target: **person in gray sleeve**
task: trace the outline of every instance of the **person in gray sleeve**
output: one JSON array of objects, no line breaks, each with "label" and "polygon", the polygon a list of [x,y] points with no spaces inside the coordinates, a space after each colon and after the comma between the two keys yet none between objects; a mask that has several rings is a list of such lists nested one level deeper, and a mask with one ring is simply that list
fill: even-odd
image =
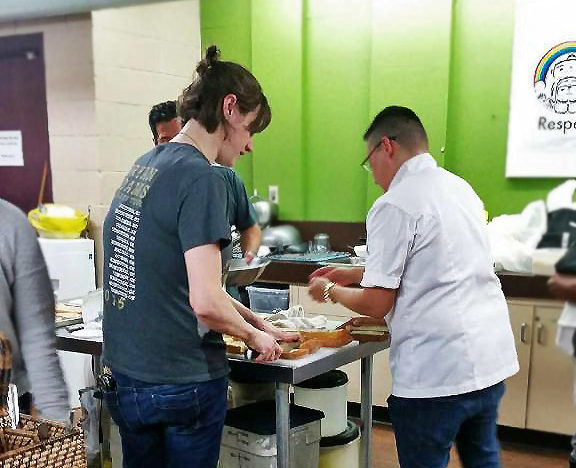
[{"label": "person in gray sleeve", "polygon": [[63,422],[69,422],[70,411],[67,391],[55,346],[54,318],[55,308],[53,292],[44,259],[34,231],[23,213],[15,206],[0,198],[0,329],[10,340],[13,351],[13,382],[17,385],[19,394],[31,393],[35,407],[43,418]]}]

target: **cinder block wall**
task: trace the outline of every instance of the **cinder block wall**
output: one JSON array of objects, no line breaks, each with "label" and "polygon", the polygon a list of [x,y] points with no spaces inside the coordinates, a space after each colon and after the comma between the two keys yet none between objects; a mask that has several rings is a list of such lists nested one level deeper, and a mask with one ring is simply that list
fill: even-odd
[{"label": "cinder block wall", "polygon": [[0,36],[43,33],[48,124],[54,200],[85,211],[89,206],[99,204],[101,199],[101,181],[100,160],[98,150],[98,131],[96,123],[92,33],[92,20],[90,14],[86,14],[31,21],[0,23]]},{"label": "cinder block wall", "polygon": [[153,104],[170,99],[175,99],[192,78],[195,66],[201,55],[199,0],[186,0],[100,10],[87,14],[32,21],[0,23],[0,36],[42,32],[44,39],[49,134],[54,200],[91,213],[90,233],[96,242],[97,275],[100,285],[102,266],[102,224],[113,195],[135,159],[152,147],[152,139],[147,121],[148,111]]},{"label": "cinder block wall", "polygon": [[175,99],[192,78],[195,65],[200,57],[200,17],[198,0],[187,0],[103,10],[92,12],[92,29],[95,87],[95,105],[98,134],[98,152],[100,159],[100,203],[92,208],[93,233],[97,241],[98,269],[100,273],[102,256],[101,233],[102,223],[115,192],[135,159],[153,147],[152,138],[147,121],[148,113],[152,105],[170,99]]}]

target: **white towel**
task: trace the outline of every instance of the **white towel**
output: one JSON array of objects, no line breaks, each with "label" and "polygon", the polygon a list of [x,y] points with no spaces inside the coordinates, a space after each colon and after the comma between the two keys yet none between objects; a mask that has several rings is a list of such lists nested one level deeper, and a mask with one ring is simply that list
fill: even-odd
[{"label": "white towel", "polygon": [[326,327],[327,321],[326,317],[322,315],[311,317],[304,317],[304,308],[300,305],[296,305],[286,310],[278,312],[269,316],[264,319],[281,328],[296,329],[322,329]]}]

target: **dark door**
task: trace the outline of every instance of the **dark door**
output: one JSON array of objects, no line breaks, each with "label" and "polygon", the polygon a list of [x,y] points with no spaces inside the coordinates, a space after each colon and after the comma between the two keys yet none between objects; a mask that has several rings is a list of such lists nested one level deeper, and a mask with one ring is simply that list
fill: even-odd
[{"label": "dark door", "polygon": [[24,166],[0,166],[0,197],[12,202],[26,212],[37,206],[44,172],[46,174],[42,202],[52,202],[52,189],[50,163],[45,74],[43,51],[43,34],[0,37],[0,131],[21,131]]}]

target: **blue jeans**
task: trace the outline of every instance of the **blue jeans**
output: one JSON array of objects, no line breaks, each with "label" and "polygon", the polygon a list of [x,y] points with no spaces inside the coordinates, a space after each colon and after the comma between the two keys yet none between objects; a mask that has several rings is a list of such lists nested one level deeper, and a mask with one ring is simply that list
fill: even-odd
[{"label": "blue jeans", "polygon": [[388,399],[389,413],[394,430],[399,460],[402,468],[443,468],[448,465],[451,446],[455,441],[462,464],[464,468],[501,468],[497,432],[497,420],[499,403],[505,391],[504,383],[501,382],[485,389],[455,396],[432,398],[402,398],[391,395]]},{"label": "blue jeans", "polygon": [[147,383],[132,379],[114,372],[118,390],[105,393],[105,399],[112,417],[118,426],[122,441],[123,463],[124,468],[207,468],[216,467],[218,462],[221,437],[226,413],[226,403],[228,380],[224,378],[201,383],[179,384],[159,384]]}]

